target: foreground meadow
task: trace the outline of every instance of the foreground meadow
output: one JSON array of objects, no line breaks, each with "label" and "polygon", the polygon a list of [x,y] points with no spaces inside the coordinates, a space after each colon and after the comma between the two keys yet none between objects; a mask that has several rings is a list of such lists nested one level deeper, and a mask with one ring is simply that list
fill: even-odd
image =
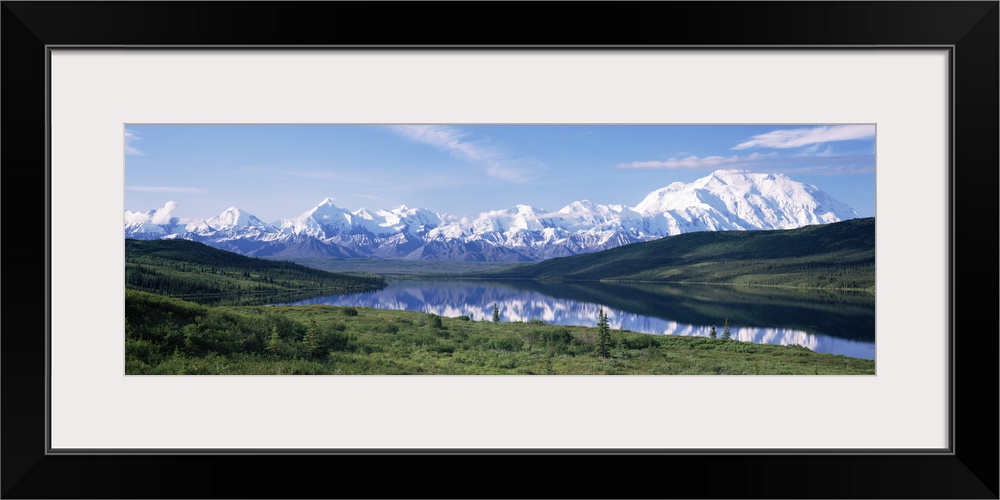
[{"label": "foreground meadow", "polygon": [[599,355],[600,332],[599,328],[548,325],[538,320],[523,322],[476,321],[466,317],[448,318],[418,312],[330,306],[271,306],[237,307],[205,306],[130,289],[126,294],[126,350],[125,369],[127,374],[346,375],[451,374],[464,375],[583,375],[598,374],[759,375],[875,374],[874,361],[819,353],[797,346],[764,345],[717,338],[666,336],[611,330],[604,358]]}]

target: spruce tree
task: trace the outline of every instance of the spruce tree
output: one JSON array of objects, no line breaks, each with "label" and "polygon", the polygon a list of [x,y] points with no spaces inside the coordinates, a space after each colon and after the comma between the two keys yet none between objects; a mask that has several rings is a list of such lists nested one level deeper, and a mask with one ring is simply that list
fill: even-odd
[{"label": "spruce tree", "polygon": [[717,333],[715,325],[712,325],[710,331],[710,338],[714,339],[717,338]]},{"label": "spruce tree", "polygon": [[729,328],[728,317],[725,321],[724,327],[722,335],[722,338],[727,340],[730,339],[730,330]]},{"label": "spruce tree", "polygon": [[317,356],[319,354],[318,335],[317,326],[315,320],[311,320],[310,324],[306,331],[303,341],[303,345],[306,356],[311,357]]},{"label": "spruce tree", "polygon": [[599,319],[597,325],[598,329],[597,348],[598,356],[603,360],[609,356],[611,344],[611,333],[606,314],[600,308],[599,313]]},{"label": "spruce tree", "polygon": [[279,344],[280,340],[278,331],[276,326],[273,325],[271,335],[267,344],[267,350],[272,356],[277,356],[279,351]]},{"label": "spruce tree", "polygon": [[495,302],[493,311],[492,320],[495,324],[500,322],[500,318],[499,311],[497,304]]}]

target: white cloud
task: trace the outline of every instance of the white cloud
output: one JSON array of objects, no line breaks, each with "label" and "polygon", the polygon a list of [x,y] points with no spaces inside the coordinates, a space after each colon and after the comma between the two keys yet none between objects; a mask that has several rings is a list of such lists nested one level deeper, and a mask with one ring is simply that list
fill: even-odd
[{"label": "white cloud", "polygon": [[502,154],[502,149],[481,142],[475,143],[468,141],[469,134],[456,127],[439,125],[392,125],[386,127],[390,130],[413,142],[430,145],[449,153],[461,159],[473,161],[484,161],[499,158]]},{"label": "white cloud", "polygon": [[489,162],[486,171],[488,175],[512,182],[525,182],[536,178],[535,174],[546,168],[545,164],[533,156],[529,155],[514,157],[507,157]]},{"label": "white cloud", "polygon": [[838,141],[862,139],[875,136],[875,125],[839,125],[792,129],[777,130],[764,134],[756,135],[750,140],[737,145],[733,149],[740,150],[755,147],[763,147],[784,149],[789,148],[795,148],[815,144]]},{"label": "white cloud", "polygon": [[392,125],[384,127],[412,142],[430,145],[459,159],[484,166],[485,172],[490,176],[513,182],[522,182],[530,177],[526,164],[533,163],[537,166],[542,166],[538,160],[533,158],[521,158],[508,152],[503,146],[494,144],[486,139],[475,141],[471,140],[471,134],[457,127],[442,125]]},{"label": "white cloud", "polygon": [[717,156],[702,157],[692,156],[680,159],[672,158],[662,161],[640,161],[628,163],[617,164],[615,168],[636,169],[663,169],[674,170],[697,169],[711,169],[723,167],[733,168],[760,161],[773,157],[775,153],[754,153],[744,156],[735,155],[727,157]]},{"label": "white cloud", "polygon": [[795,168],[787,168],[775,170],[784,173],[803,173],[817,175],[825,175],[829,176],[840,175],[856,175],[867,174],[875,172],[874,166],[848,166],[807,166]]},{"label": "white cloud", "polygon": [[145,155],[142,151],[136,148],[133,143],[142,139],[134,132],[126,128],[124,133],[125,141],[125,155]]},{"label": "white cloud", "polygon": [[157,209],[150,220],[151,223],[156,224],[165,224],[169,222],[171,217],[171,212],[177,207],[177,203],[173,201],[167,201],[164,207]]},{"label": "white cloud", "polygon": [[168,193],[197,194],[205,194],[208,192],[204,189],[198,188],[182,187],[160,186],[125,186],[127,191],[145,192]]},{"label": "white cloud", "polygon": [[803,149],[799,152],[799,156],[808,157],[833,157],[834,155],[833,149],[832,145],[828,145],[823,151],[819,151],[822,144],[817,143]]}]

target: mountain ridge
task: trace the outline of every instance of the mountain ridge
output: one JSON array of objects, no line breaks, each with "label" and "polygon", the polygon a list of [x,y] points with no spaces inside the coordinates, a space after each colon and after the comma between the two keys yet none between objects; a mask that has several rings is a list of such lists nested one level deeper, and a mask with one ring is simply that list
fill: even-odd
[{"label": "mountain ridge", "polygon": [[677,182],[653,191],[633,207],[622,204],[597,204],[587,200],[573,202],[555,212],[523,204],[504,209],[485,211],[471,220],[402,205],[393,209],[351,211],[337,206],[330,197],[298,216],[267,223],[239,208],[231,207],[216,217],[185,222],[175,217],[167,219],[155,210],[147,212],[125,212],[125,237],[137,239],[187,239],[250,256],[282,258],[323,257],[469,260],[486,261],[533,261],[595,252],[628,244],[697,231],[740,231],[760,229],[787,229],[860,217],[854,210],[812,186],[792,180],[783,174],[750,172],[743,170],[718,170],[689,184]]}]

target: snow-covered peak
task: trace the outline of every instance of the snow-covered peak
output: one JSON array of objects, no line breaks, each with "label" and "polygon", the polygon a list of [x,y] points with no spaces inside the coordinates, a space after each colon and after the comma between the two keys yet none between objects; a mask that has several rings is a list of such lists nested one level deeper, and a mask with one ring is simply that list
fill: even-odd
[{"label": "snow-covered peak", "polygon": [[282,231],[322,238],[327,238],[351,227],[350,220],[353,215],[348,211],[335,206],[333,198],[327,197],[311,209],[292,219],[283,221],[280,225]]},{"label": "snow-covered peak", "polygon": [[362,219],[369,220],[373,220],[374,216],[365,208],[363,207],[358,210],[352,213],[356,216]]},{"label": "snow-covered peak", "polygon": [[536,208],[529,205],[520,204],[506,209],[483,212],[472,222],[471,227],[474,233],[481,234],[494,232],[499,233],[504,233],[519,230],[539,231],[552,225],[545,216],[550,213],[546,210]]},{"label": "snow-covered peak", "polygon": [[559,212],[566,213],[584,212],[588,212],[593,211],[594,205],[591,201],[587,200],[573,202],[559,210]]},{"label": "snow-covered peak", "polygon": [[846,205],[834,200],[814,186],[796,182],[783,174],[751,172],[744,170],[718,170],[687,184],[676,182],[652,192],[633,209],[645,216],[670,213],[708,213],[732,222],[733,228],[786,229],[812,224],[833,222],[860,217],[855,211]]},{"label": "snow-covered peak", "polygon": [[204,221],[207,226],[217,230],[239,227],[241,228],[252,227],[269,228],[270,224],[264,222],[255,216],[245,212],[235,207],[230,207],[217,216],[207,219]]},{"label": "snow-covered peak", "polygon": [[404,205],[398,207],[390,210],[381,210],[375,213],[384,220],[379,225],[383,230],[390,229],[397,231],[405,230],[414,233],[429,230],[439,225],[442,221],[441,216],[429,210],[421,208],[411,208]]},{"label": "snow-covered peak", "polygon": [[696,231],[786,229],[859,217],[849,206],[833,199],[814,186],[797,182],[782,174],[753,172],[742,170],[718,170],[690,183],[676,182],[651,192],[637,205],[601,204],[586,200],[574,201],[554,213],[525,203],[481,213],[473,219],[439,214],[426,209],[404,205],[375,211],[361,208],[353,212],[336,206],[330,196],[297,217],[268,224],[235,206],[210,219],[178,219],[170,214],[178,205],[171,201],[156,210],[124,213],[126,238],[189,238],[252,254],[272,255],[276,252],[394,258],[446,259],[540,259],[597,251],[629,243]]}]

